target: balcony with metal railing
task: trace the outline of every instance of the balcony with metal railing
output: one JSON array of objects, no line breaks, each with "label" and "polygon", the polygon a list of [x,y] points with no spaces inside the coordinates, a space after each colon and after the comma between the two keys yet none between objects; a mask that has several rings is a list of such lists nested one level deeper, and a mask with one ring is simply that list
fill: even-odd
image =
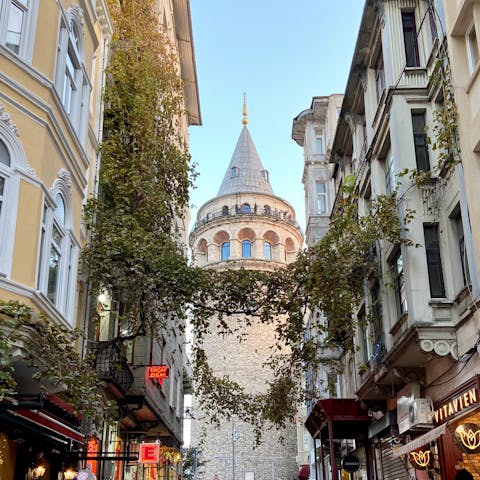
[{"label": "balcony with metal railing", "polygon": [[260,206],[256,204],[252,206],[248,204],[239,205],[225,206],[220,210],[210,212],[195,222],[194,230],[208,223],[216,220],[220,218],[231,219],[231,217],[239,216],[248,217],[265,217],[277,221],[283,221],[299,229],[299,225],[289,210],[279,210],[276,208],[272,208],[268,205]]},{"label": "balcony with metal railing", "polygon": [[105,381],[114,383],[124,393],[128,391],[133,384],[134,378],[127,363],[127,361],[120,347],[117,343],[105,342],[100,342],[97,344],[96,365],[96,371],[100,378]]}]

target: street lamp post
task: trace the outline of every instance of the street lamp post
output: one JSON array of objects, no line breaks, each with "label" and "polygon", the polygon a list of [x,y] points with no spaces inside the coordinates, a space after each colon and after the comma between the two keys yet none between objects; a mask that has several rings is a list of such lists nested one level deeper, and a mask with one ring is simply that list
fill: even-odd
[{"label": "street lamp post", "polygon": [[231,417],[231,429],[232,449],[232,480],[235,480],[235,443],[237,439],[238,441],[239,436],[234,424],[234,419],[235,418]]}]

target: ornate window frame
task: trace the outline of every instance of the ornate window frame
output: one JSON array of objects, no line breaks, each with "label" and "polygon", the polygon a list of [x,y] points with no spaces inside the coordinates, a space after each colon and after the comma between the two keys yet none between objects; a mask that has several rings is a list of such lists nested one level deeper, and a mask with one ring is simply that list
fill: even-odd
[{"label": "ornate window frame", "polygon": [[86,140],[89,105],[89,101],[92,88],[87,73],[85,62],[83,12],[79,6],[72,6],[60,19],[55,78],[55,86],[60,102],[76,133],[83,146]]},{"label": "ornate window frame", "polygon": [[[78,261],[80,246],[73,233],[73,223],[71,197],[71,186],[70,173],[61,168],[52,187],[45,196],[41,225],[41,230],[38,260],[38,268],[37,287],[41,295],[57,309],[72,326],[74,321],[75,295]],[[52,276],[54,272],[52,268],[52,254],[56,255],[57,264],[54,290],[52,290]],[[57,201],[60,197],[63,201],[64,210],[63,220],[59,214]]]},{"label": "ornate window frame", "polygon": [[2,211],[0,215],[0,276],[9,278],[11,274],[18,209],[20,176],[33,172],[28,167],[25,154],[21,145],[18,139],[18,133],[16,127],[11,120],[9,114],[5,112],[4,108],[0,103],[0,138],[7,150],[10,160],[10,166],[0,165],[0,174],[5,180],[4,187]]},{"label": "ornate window frame", "polygon": [[[5,0],[0,3],[0,43],[11,52],[30,63],[32,58],[35,38],[35,26],[37,21],[39,1],[33,0]],[[7,46],[8,26],[12,7],[23,15],[19,43],[18,51],[11,47]]]}]

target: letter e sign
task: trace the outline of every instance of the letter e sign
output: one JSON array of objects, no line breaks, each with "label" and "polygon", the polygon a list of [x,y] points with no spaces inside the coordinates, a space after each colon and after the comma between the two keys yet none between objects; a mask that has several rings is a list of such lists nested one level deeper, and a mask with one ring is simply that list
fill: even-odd
[{"label": "letter e sign", "polygon": [[154,464],[159,463],[160,457],[160,443],[141,443],[139,453],[139,463],[150,464]]}]

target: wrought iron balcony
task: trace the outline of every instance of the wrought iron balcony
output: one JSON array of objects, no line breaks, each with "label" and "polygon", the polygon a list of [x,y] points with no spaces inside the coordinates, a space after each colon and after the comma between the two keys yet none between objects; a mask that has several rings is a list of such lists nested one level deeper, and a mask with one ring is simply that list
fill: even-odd
[{"label": "wrought iron balcony", "polygon": [[107,342],[99,342],[97,346],[96,365],[96,371],[102,380],[109,382],[113,382],[124,392],[128,391],[133,384],[134,380],[133,375],[128,366],[127,361],[118,344]]}]

